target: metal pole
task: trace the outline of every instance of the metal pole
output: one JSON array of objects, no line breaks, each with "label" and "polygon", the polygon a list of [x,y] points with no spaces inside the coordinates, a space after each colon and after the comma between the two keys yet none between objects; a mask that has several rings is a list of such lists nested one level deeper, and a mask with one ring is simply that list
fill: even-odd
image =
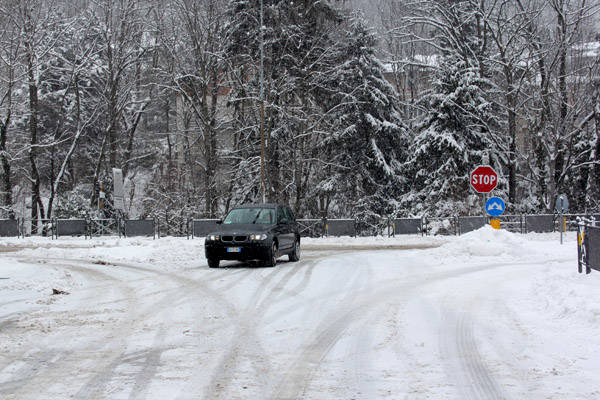
[{"label": "metal pole", "polygon": [[260,117],[261,150],[261,185],[262,203],[266,202],[265,168],[265,145],[264,122],[264,47],[264,41],[263,18],[263,0],[260,0],[260,100],[261,104]]},{"label": "metal pole", "polygon": [[560,234],[560,240],[561,246],[563,243],[563,218],[562,211],[559,215]]}]

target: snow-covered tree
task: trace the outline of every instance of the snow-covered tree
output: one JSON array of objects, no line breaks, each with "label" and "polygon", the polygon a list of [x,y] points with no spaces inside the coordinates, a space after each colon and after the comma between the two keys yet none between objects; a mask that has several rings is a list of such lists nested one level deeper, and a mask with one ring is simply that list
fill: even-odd
[{"label": "snow-covered tree", "polygon": [[260,178],[261,133],[260,128],[260,82],[261,72],[260,49],[262,41],[264,52],[263,74],[264,80],[264,118],[266,193],[267,200],[293,203],[296,212],[303,213],[303,204],[307,195],[309,178],[315,167],[315,151],[322,115],[319,100],[316,96],[315,77],[322,68],[323,58],[333,44],[329,35],[341,15],[327,3],[313,0],[298,2],[275,0],[264,0],[263,27],[261,31],[259,1],[231,0],[229,9],[230,21],[229,31],[230,43],[228,47],[232,67],[231,76],[235,85],[231,93],[229,104],[233,110],[234,150],[227,156],[234,160],[231,175],[233,202],[261,199]]},{"label": "snow-covered tree", "polygon": [[486,91],[491,85],[483,76],[482,49],[477,28],[477,13],[471,2],[467,1],[436,1],[431,10],[436,12],[428,23],[439,21],[440,38],[435,44],[441,51],[434,74],[431,88],[422,99],[420,105],[425,114],[415,128],[416,134],[411,144],[410,157],[404,165],[412,183],[410,189],[403,197],[402,203],[416,214],[440,215],[467,214],[480,205],[470,191],[469,175],[474,166],[480,164],[491,148],[489,131],[494,119],[490,102],[486,98]]},{"label": "snow-covered tree", "polygon": [[324,143],[326,151],[324,162],[332,166],[324,170],[318,189],[324,193],[333,193],[333,204],[342,215],[356,215],[360,231],[375,232],[382,219],[398,211],[397,202],[404,187],[402,164],[406,156],[406,131],[399,112],[397,99],[393,88],[384,76],[385,67],[375,56],[376,38],[360,16],[353,15],[343,38],[331,70],[323,71],[324,79],[328,84],[330,95],[327,103],[326,117],[330,130]]}]

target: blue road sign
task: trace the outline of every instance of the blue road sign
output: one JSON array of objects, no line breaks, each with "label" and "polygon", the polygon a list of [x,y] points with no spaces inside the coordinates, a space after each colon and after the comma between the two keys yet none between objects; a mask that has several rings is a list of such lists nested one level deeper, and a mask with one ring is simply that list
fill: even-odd
[{"label": "blue road sign", "polygon": [[504,213],[505,209],[505,203],[501,198],[497,197],[492,197],[486,201],[486,210],[489,215],[494,216],[498,216]]}]

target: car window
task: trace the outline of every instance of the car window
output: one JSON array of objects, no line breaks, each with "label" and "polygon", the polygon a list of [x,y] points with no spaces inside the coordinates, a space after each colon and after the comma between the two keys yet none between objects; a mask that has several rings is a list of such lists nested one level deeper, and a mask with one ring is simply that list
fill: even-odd
[{"label": "car window", "polygon": [[274,224],[274,210],[265,208],[241,208],[239,209],[235,209],[230,211],[223,221],[223,224]]},{"label": "car window", "polygon": [[277,214],[278,222],[281,222],[286,216],[282,207],[278,207],[277,212]]},{"label": "car window", "polygon": [[270,209],[262,209],[258,214],[256,218],[255,223],[260,224],[273,224],[274,222],[274,210]]}]

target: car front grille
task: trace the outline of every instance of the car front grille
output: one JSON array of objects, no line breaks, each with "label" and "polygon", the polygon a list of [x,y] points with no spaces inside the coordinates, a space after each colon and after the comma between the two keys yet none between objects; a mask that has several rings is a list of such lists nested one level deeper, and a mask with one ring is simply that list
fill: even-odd
[{"label": "car front grille", "polygon": [[223,242],[243,242],[247,241],[248,236],[244,235],[233,236],[229,235],[224,235],[221,237]]}]

